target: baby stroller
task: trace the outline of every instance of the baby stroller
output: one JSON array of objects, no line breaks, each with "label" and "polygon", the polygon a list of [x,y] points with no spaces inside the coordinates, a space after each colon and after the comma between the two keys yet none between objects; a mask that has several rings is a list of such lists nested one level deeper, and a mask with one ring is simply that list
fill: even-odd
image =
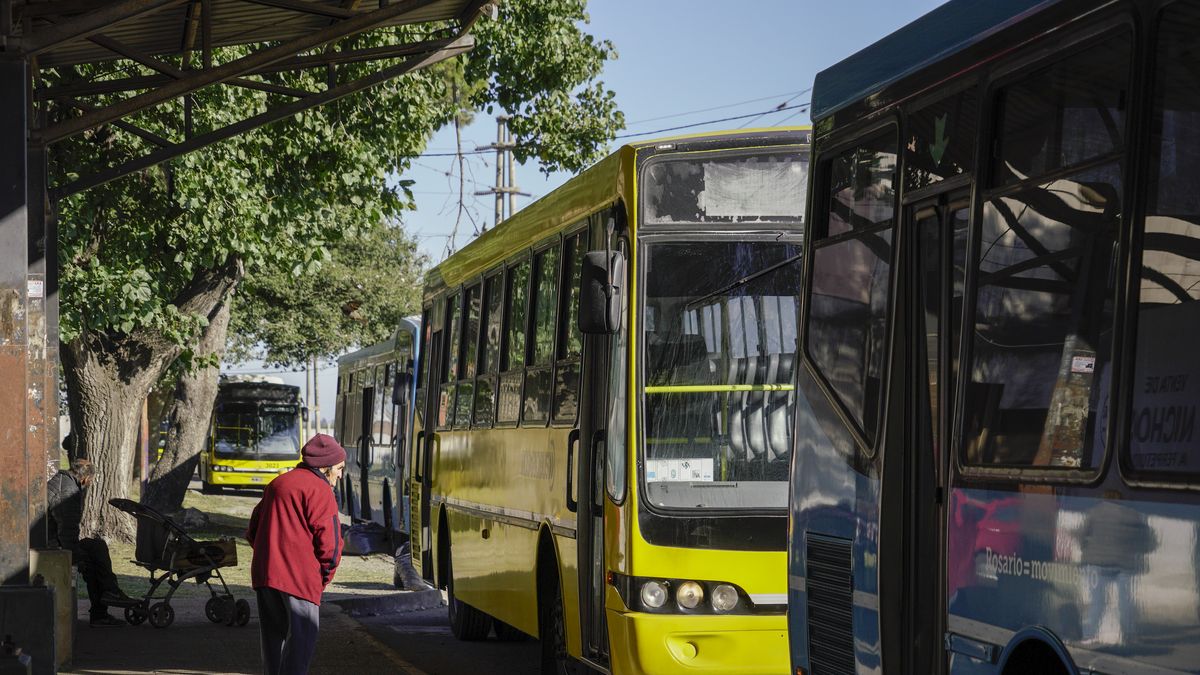
[{"label": "baby stroller", "polygon": [[[177,524],[153,508],[125,499],[116,498],[108,502],[113,506],[137,518],[137,533],[134,563],[148,570],[151,582],[150,588],[137,604],[125,609],[125,620],[136,626],[147,620],[156,628],[166,628],[174,621],[175,613],[170,603],[175,592],[183,582],[192,579],[208,588],[211,595],[205,606],[206,618],[215,623],[243,626],[249,622],[250,606],[247,600],[234,598],[221,575],[220,568],[237,566],[236,545],[231,539],[201,542],[192,538]],[[170,587],[163,596],[155,596],[164,581]],[[222,588],[220,593],[210,584],[214,576]]]}]

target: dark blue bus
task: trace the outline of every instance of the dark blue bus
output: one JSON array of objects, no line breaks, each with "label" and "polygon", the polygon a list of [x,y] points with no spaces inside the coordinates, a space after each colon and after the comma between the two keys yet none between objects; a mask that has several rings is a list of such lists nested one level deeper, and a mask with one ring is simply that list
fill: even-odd
[{"label": "dark blue bus", "polygon": [[814,133],[797,382],[797,442],[790,479],[789,626],[793,673],[1200,673],[1200,177],[1200,1],[954,0],[817,76],[812,97]]}]

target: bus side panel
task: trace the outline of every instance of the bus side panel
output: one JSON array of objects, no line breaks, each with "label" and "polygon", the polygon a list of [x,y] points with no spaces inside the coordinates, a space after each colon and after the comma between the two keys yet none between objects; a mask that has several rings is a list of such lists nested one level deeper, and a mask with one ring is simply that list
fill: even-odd
[{"label": "bus side panel", "polygon": [[811,671],[810,624],[807,617],[810,586],[807,556],[811,538],[813,544],[830,543],[849,552],[849,557],[842,559],[838,570],[852,576],[853,602],[848,606],[837,606],[837,612],[852,616],[852,634],[822,635],[841,645],[852,645],[854,666],[861,672],[881,668],[878,596],[878,540],[880,485],[878,480],[856,469],[857,443],[817,384],[806,363],[801,366],[798,380],[796,445],[791,478],[789,545],[787,554],[788,628],[792,667]]},{"label": "bus side panel", "polygon": [[537,635],[536,576],[530,572],[535,569],[538,531],[530,527],[512,524],[446,505],[451,537],[455,595],[464,602],[498,619],[532,635]]},{"label": "bus side panel", "polygon": [[[452,561],[456,595],[463,601],[530,634],[538,634],[537,585],[539,532],[544,525],[553,525],[559,580],[567,616],[568,647],[575,655],[580,653],[574,514],[566,508],[566,441],[569,429],[560,428],[501,429],[439,432],[433,472],[434,492],[444,502],[449,523]],[[434,534],[434,550],[441,555],[441,531]]]}]

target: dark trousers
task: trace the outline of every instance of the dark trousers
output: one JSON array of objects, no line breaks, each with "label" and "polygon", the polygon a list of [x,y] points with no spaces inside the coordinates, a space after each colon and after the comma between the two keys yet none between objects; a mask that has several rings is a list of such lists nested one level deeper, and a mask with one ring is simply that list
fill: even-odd
[{"label": "dark trousers", "polygon": [[268,675],[303,675],[308,672],[315,650],[319,625],[319,606],[310,602],[271,588],[256,588],[264,672]]},{"label": "dark trousers", "polygon": [[72,551],[73,563],[79,570],[85,582],[90,603],[89,615],[93,618],[100,617],[108,614],[108,606],[102,602],[102,596],[105,591],[119,591],[118,582],[113,570],[109,549],[103,540],[95,538],[80,539]]}]

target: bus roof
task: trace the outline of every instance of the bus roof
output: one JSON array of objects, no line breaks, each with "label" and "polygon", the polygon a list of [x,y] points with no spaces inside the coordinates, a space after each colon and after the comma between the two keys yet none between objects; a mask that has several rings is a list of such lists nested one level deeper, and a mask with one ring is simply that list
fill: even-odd
[{"label": "bus roof", "polygon": [[811,98],[811,117],[815,123],[856,102],[878,93],[887,87],[928,66],[962,51],[1028,16],[1062,0],[952,0],[816,75]]},{"label": "bus roof", "polygon": [[383,341],[340,356],[336,361],[340,369],[354,363],[365,360],[373,356],[390,353],[396,348],[398,333],[407,332],[415,336],[420,333],[420,318],[416,316],[410,316],[400,320],[398,327],[389,338]]},{"label": "bus roof", "polygon": [[525,207],[495,228],[489,230],[430,270],[426,278],[426,287],[453,287],[485,272],[522,249],[529,248],[545,237],[579,222],[585,217],[613,204],[623,193],[623,184],[633,176],[626,175],[638,150],[670,144],[734,137],[751,137],[774,136],[812,130],[809,126],[758,129],[740,129],[673,136],[627,143],[548,194]]}]

